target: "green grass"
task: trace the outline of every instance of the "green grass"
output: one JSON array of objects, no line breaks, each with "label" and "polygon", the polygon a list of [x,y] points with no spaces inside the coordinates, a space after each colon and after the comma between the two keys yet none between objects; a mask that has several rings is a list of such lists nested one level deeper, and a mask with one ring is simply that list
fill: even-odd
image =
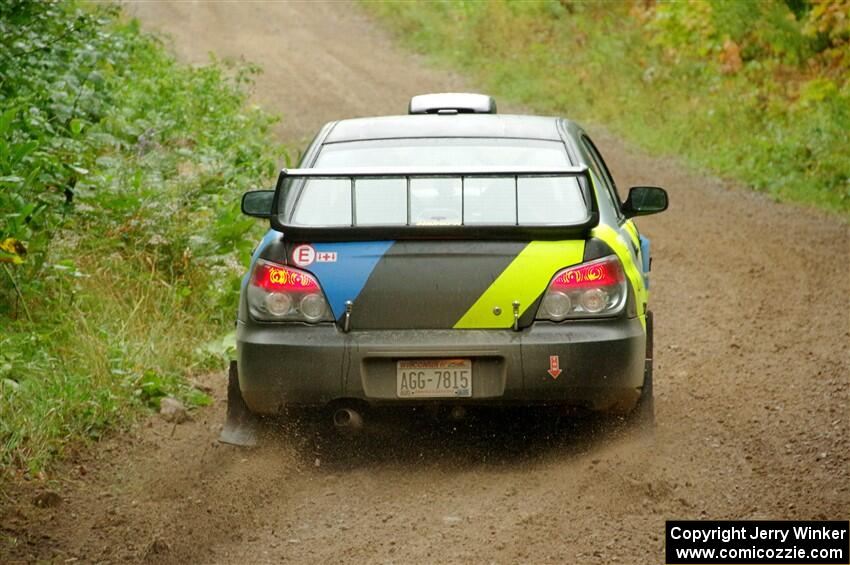
[{"label": "green grass", "polygon": [[677,155],[694,165],[743,182],[776,198],[811,204],[846,215],[850,210],[850,46],[846,22],[850,20],[850,4],[845,0],[832,1],[849,18],[829,20],[830,12],[804,2],[791,3],[800,13],[794,14],[785,2],[689,2],[650,4],[642,2],[480,2],[446,0],[420,3],[363,3],[409,45],[465,72],[492,94],[525,104],[540,113],[558,114],[580,121],[602,124],[652,153]]},{"label": "green grass", "polygon": [[221,338],[232,330],[240,277],[263,226],[239,214],[241,192],[271,183],[286,152],[271,137],[272,118],[248,103],[246,89],[256,68],[217,61],[197,68],[178,64],[157,38],[141,33],[136,22],[123,20],[116,6],[14,2],[0,5],[0,245],[0,450],[0,468],[35,473],[59,457],[68,444],[97,437],[157,405],[163,395],[175,395],[193,407],[211,400],[187,384],[186,375],[221,368],[228,349]]}]

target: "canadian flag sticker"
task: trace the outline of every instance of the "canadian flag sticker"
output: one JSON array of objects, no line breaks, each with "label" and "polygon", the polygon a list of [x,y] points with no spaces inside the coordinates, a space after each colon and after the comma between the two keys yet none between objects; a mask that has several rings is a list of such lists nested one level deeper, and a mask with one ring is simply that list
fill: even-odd
[{"label": "canadian flag sticker", "polygon": [[554,379],[558,378],[562,372],[562,369],[560,368],[559,355],[549,355],[549,367],[548,372],[550,376]]}]

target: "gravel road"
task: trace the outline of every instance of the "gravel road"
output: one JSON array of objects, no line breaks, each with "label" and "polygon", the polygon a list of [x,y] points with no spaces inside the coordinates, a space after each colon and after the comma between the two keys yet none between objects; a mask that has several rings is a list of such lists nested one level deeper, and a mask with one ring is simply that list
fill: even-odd
[{"label": "gravel road", "polygon": [[[656,322],[656,384],[658,429],[654,440],[634,435],[614,425],[587,422],[565,427],[555,437],[541,417],[501,417],[456,430],[431,425],[412,431],[389,425],[354,448],[320,434],[309,424],[286,428],[258,449],[247,451],[215,443],[224,411],[224,375],[204,377],[215,393],[216,405],[197,414],[191,422],[175,426],[155,418],[68,461],[54,486],[62,498],[58,505],[41,509],[30,503],[42,484],[20,485],[0,505],[1,533],[19,538],[9,560],[91,561],[361,563],[661,563],[665,518],[847,518],[850,507],[849,348],[850,248],[846,223],[820,212],[775,202],[667,159],[651,158],[598,128],[589,127],[621,187],[654,183],[670,189],[671,210],[639,222],[653,242],[652,299]],[[412,93],[475,88],[460,76],[429,67],[424,60],[403,51],[353,4],[235,3],[127,4],[147,28],[171,34],[176,52],[190,62],[204,62],[211,51],[220,57],[244,57],[266,69],[256,84],[255,101],[285,116],[276,133],[294,147],[301,147],[323,122],[342,117],[403,112]]]}]

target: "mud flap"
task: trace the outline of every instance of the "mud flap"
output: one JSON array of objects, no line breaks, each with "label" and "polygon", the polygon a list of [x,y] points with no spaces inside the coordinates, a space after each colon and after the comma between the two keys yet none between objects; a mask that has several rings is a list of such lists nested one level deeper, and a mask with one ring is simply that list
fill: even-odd
[{"label": "mud flap", "polygon": [[654,432],[655,426],[655,419],[654,400],[652,376],[652,359],[646,361],[644,382],[639,399],[632,415],[632,419],[637,426],[650,433]]},{"label": "mud flap", "polygon": [[219,437],[219,442],[246,447],[256,446],[258,442],[260,422],[258,417],[249,410],[241,394],[238,378],[237,362],[231,360],[228,377],[227,406],[226,420]]},{"label": "mud flap", "polygon": [[654,433],[655,427],[654,393],[653,386],[653,317],[652,312],[647,312],[647,344],[645,365],[644,382],[637,404],[631,416],[632,421],[639,427],[650,434]]}]

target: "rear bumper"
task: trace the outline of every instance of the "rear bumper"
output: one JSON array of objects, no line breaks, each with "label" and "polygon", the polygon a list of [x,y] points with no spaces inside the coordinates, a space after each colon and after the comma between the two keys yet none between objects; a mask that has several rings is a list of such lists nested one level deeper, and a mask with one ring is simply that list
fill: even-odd
[{"label": "rear bumper", "polygon": [[[374,405],[385,404],[417,405],[435,402],[469,404],[558,404],[575,405],[597,410],[628,410],[636,401],[643,382],[646,337],[639,318],[622,318],[613,320],[587,321],[560,324],[538,322],[519,332],[508,330],[377,330],[343,333],[333,326],[276,325],[238,322],[237,333],[238,364],[240,388],[248,406],[257,413],[276,413],[286,405],[323,405],[341,399],[358,399]],[[396,361],[405,358],[437,358],[472,358],[472,397],[460,399],[399,399],[396,395]],[[550,374],[550,356],[558,355],[561,372],[555,379]]]}]

